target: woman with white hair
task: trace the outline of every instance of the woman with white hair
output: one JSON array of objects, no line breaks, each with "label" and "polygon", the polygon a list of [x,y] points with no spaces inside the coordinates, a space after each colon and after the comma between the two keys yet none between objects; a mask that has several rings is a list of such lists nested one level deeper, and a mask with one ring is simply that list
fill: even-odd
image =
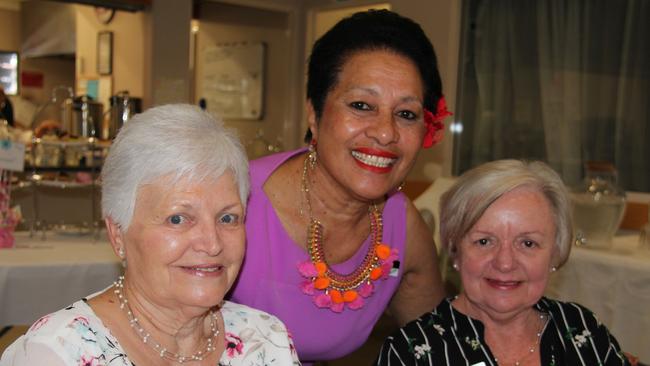
[{"label": "woman with white hair", "polygon": [[40,319],[4,353],[0,365],[166,365],[187,363],[193,365],[290,365],[298,363],[292,342],[283,323],[267,313],[223,300],[238,275],[245,250],[244,216],[249,188],[247,159],[236,136],[224,128],[222,123],[196,107],[185,105],[169,105],[151,109],[134,117],[120,131],[111,148],[102,171],[102,210],[113,251],[125,262],[125,273],[109,288]]},{"label": "woman with white hair", "polygon": [[567,192],[560,177],[547,165],[541,162],[526,162],[514,160],[501,160],[484,164],[467,172],[442,196],[440,206],[440,224],[441,242],[453,260],[453,267],[460,273],[462,288],[459,296],[445,299],[436,308],[387,337],[376,365],[545,365],[629,365],[615,339],[588,309],[574,303],[567,303],[543,297],[549,276],[565,263],[570,253],[572,238],[571,210]]}]

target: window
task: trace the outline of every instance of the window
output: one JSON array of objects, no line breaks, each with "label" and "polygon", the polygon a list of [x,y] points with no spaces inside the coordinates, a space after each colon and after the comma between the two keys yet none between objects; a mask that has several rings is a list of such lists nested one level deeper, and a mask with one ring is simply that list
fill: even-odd
[{"label": "window", "polygon": [[17,52],[0,51],[0,88],[1,86],[7,95],[18,95],[18,66],[19,60]]},{"label": "window", "polygon": [[650,191],[650,43],[647,38],[650,33],[650,1],[612,1],[570,0],[532,2],[512,0],[508,1],[466,0],[464,4],[462,62],[460,73],[457,118],[462,125],[455,138],[454,173],[459,174],[474,166],[487,161],[506,158],[543,159],[560,173],[569,186],[581,182],[586,161],[608,161],[617,167],[620,186],[629,191]]}]

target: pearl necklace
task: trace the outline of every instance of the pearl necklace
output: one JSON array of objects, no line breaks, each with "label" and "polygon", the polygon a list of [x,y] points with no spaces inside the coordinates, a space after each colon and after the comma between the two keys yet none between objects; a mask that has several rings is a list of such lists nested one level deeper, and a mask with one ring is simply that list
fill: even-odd
[{"label": "pearl necklace", "polygon": [[165,359],[176,362],[181,364],[185,362],[196,361],[201,361],[210,353],[217,349],[213,344],[213,339],[216,339],[220,332],[217,326],[218,316],[215,311],[210,311],[211,320],[210,325],[212,336],[207,339],[207,345],[205,350],[196,352],[190,356],[186,356],[175,353],[169,351],[159,343],[153,339],[150,335],[140,324],[137,317],[135,317],[129,305],[125,294],[123,294],[123,288],[124,276],[120,276],[118,281],[114,282],[114,291],[120,303],[120,309],[125,310],[131,327],[144,343],[149,346],[158,353],[159,357]]},{"label": "pearl necklace", "polygon": [[[541,340],[541,336],[547,322],[547,320],[545,314],[540,314],[539,316],[540,322],[540,326],[537,333],[536,334],[536,339],[534,343],[529,347],[528,352],[524,358],[524,359],[530,354],[534,353]],[[519,361],[515,361],[513,366],[521,366],[521,362]],[[501,365],[496,357],[494,359],[497,365]]]}]

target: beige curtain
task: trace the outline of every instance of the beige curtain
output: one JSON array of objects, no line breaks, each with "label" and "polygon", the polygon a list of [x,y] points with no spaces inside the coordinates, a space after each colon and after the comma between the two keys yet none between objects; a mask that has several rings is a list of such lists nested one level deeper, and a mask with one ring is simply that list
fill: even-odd
[{"label": "beige curtain", "polygon": [[650,43],[646,40],[650,31],[650,2],[642,0],[552,0],[535,2],[512,0],[471,0],[470,25],[472,29],[466,42],[468,53],[460,115],[465,127],[460,139],[460,169],[464,170],[485,161],[507,158],[545,159],[560,173],[569,185],[578,184],[583,174],[583,163],[588,160],[606,160],[618,167],[620,184],[627,190],[650,191]]}]

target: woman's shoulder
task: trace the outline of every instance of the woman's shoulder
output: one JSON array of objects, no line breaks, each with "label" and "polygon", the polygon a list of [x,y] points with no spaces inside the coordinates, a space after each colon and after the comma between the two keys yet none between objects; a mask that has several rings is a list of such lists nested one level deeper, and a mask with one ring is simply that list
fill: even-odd
[{"label": "woman's shoulder", "polygon": [[95,325],[98,323],[96,315],[90,307],[86,304],[86,299],[82,299],[60,310],[42,317],[31,325],[26,334],[31,337],[41,336],[50,337],[58,334],[67,332],[78,324],[85,324],[86,326]]},{"label": "woman's shoulder", "polygon": [[[108,353],[115,354],[116,363],[111,363],[117,365],[121,357],[128,364],[127,360],[116,340],[111,336],[109,331],[86,302],[85,298],[65,308],[42,317],[32,324],[26,333],[7,349],[7,353],[14,353],[17,359],[34,357],[30,350],[36,350],[40,353],[50,354],[66,364],[77,364],[77,361],[96,359],[106,359]],[[25,354],[16,354],[21,352]]]},{"label": "woman's shoulder", "polygon": [[536,305],[537,309],[548,314],[551,318],[554,329],[553,333],[561,335],[562,339],[560,342],[570,341],[575,347],[569,348],[579,353],[582,358],[594,357],[593,364],[618,365],[629,364],[626,359],[616,339],[591,310],[577,303],[561,301],[544,297]]},{"label": "woman's shoulder", "polygon": [[538,310],[548,313],[553,317],[569,324],[577,322],[595,323],[600,326],[600,322],[594,313],[586,307],[580,304],[573,302],[567,302],[545,297],[542,297],[539,302],[535,305]]},{"label": "woman's shoulder", "polygon": [[590,338],[594,338],[604,341],[608,344],[612,338],[607,328],[591,310],[577,303],[561,301],[544,297],[537,303],[536,308],[541,311],[549,314],[559,332],[567,337],[571,338],[580,345]]},{"label": "woman's shoulder", "polygon": [[272,154],[253,160],[249,163],[249,167],[251,190],[251,195],[249,203],[254,206],[259,202],[265,201],[265,199],[258,201],[260,197],[265,196],[264,187],[274,178],[278,176],[278,174],[283,175],[279,172],[286,170],[285,167],[289,161],[306,151],[306,149],[298,149]]},{"label": "woman's shoulder", "polygon": [[426,343],[430,344],[435,343],[435,339],[441,340],[447,336],[453,326],[454,318],[451,302],[454,298],[444,298],[437,307],[415,319],[393,333],[388,339],[397,340],[408,343],[412,343],[415,341],[424,341],[426,337]]},{"label": "woman's shoulder", "polygon": [[252,326],[268,328],[278,331],[286,333],[286,327],[282,321],[277,317],[262,310],[256,309],[249,306],[228,301],[224,301],[221,310],[224,321],[231,325],[237,325],[241,323],[247,326]]},{"label": "woman's shoulder", "polygon": [[263,311],[229,301],[225,301],[221,308],[221,312],[225,326],[226,349],[222,357],[222,362],[226,364],[239,365],[243,359],[256,359],[262,363],[266,362],[287,365],[298,365],[299,363],[294,345],[291,336],[283,323],[276,317]]},{"label": "woman's shoulder", "polygon": [[387,365],[394,361],[399,361],[403,364],[433,364],[433,359],[444,362],[437,358],[446,353],[440,350],[446,350],[449,344],[456,344],[454,337],[455,332],[451,307],[452,298],[444,299],[435,309],[423,314],[417,319],[410,322],[403,327],[394,332],[385,340],[376,363],[378,365]]},{"label": "woman's shoulder", "polygon": [[272,154],[250,161],[251,179],[264,177],[269,175],[285,162],[295,156],[305,152],[306,148],[300,148],[302,149],[290,150]]}]

